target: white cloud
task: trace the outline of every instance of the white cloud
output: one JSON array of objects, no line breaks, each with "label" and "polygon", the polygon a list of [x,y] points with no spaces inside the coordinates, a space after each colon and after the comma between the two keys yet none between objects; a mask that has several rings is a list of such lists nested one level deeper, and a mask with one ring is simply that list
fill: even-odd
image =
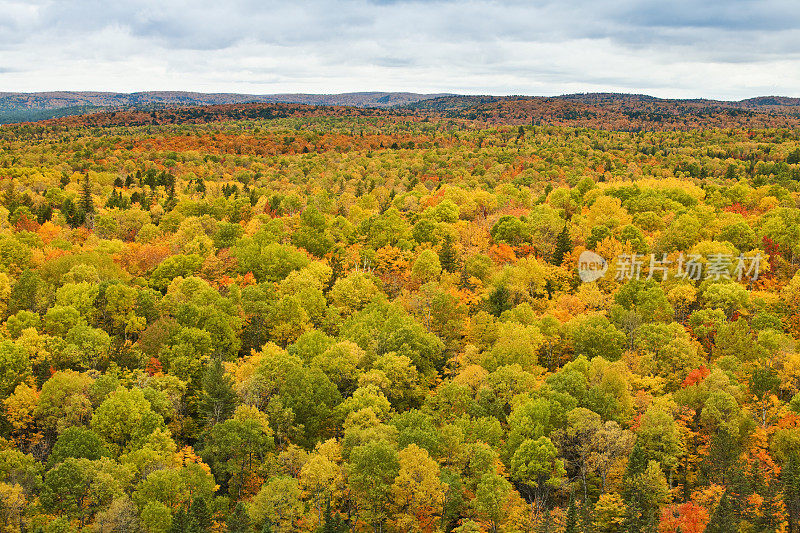
[{"label": "white cloud", "polygon": [[187,90],[262,93],[285,92],[340,92],[360,90],[395,90],[507,94],[554,94],[589,91],[643,92],[665,97],[741,98],[762,94],[796,95],[800,82],[800,15],[789,0],[690,2],[683,0],[670,3],[628,0],[554,2],[550,1],[347,1],[267,2],[236,0],[231,2],[144,0],[114,4],[96,1],[0,2],[0,91],[67,90]]}]

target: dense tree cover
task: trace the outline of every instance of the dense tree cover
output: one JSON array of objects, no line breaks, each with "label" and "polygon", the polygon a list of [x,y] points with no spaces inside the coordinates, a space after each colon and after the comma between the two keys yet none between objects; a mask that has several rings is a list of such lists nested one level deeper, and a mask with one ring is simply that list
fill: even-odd
[{"label": "dense tree cover", "polygon": [[[218,122],[223,120],[270,119],[293,117],[397,117],[401,120],[408,120],[410,116],[426,119],[448,117],[495,125],[514,125],[517,137],[525,137],[525,130],[516,126],[545,124],[624,131],[683,131],[696,128],[761,128],[770,127],[793,128],[800,124],[800,103],[797,98],[765,97],[737,101],[691,100],[664,100],[647,96],[607,93],[585,93],[554,97],[496,96],[469,96],[461,95],[426,98],[400,106],[400,99],[379,98],[370,104],[365,93],[354,93],[354,98],[343,95],[328,95],[321,100],[338,101],[338,105],[314,105],[279,103],[220,104],[190,106],[184,97],[178,107],[147,106],[147,94],[136,94],[137,102],[122,109],[106,110],[90,106],[75,106],[61,110],[37,109],[51,105],[47,101],[32,102],[30,98],[42,100],[41,94],[28,95],[26,105],[29,117],[25,118],[25,112],[0,113],[1,123],[43,120],[49,116],[62,118],[49,121],[61,124],[98,126],[129,125],[153,125]],[[788,163],[800,158],[799,152],[791,156]],[[58,99],[62,105],[67,95],[61,94]],[[121,105],[105,103],[106,109]],[[88,96],[97,101],[97,93]],[[20,102],[11,102],[12,108]]]},{"label": "dense tree cover", "polygon": [[[797,130],[696,130],[679,133],[630,133],[546,126],[481,128],[469,122],[396,116],[321,116],[253,119],[206,123],[87,128],[70,122],[0,128],[0,401],[0,523],[3,531],[288,532],[754,531],[800,531],[800,226],[800,172]],[[577,259],[587,249],[607,259],[610,270],[595,282],[581,283]],[[642,254],[639,280],[617,275],[620,254]],[[761,259],[759,277],[737,275],[737,257]],[[698,256],[706,276],[680,276],[681,259]],[[722,269],[712,266],[712,257],[731,259]]]}]

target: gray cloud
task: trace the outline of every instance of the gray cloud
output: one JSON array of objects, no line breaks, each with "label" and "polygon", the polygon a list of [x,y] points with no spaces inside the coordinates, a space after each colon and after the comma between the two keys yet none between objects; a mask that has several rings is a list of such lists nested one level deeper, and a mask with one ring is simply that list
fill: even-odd
[{"label": "gray cloud", "polygon": [[462,0],[310,0],[303,2],[236,0],[222,3],[205,0],[136,0],[111,4],[97,0],[33,1],[0,1],[0,90],[102,89],[124,91],[159,89],[258,92],[296,91],[325,92],[374,89],[512,94],[557,94],[565,92],[603,90],[653,93],[660,96],[696,96],[737,98],[766,93],[796,94],[800,83],[800,13],[793,0],[713,0],[709,1],[603,0]]}]

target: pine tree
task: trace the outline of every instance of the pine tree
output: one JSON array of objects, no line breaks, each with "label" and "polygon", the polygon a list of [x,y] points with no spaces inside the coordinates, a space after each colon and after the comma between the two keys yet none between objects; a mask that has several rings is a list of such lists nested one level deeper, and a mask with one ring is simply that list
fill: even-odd
[{"label": "pine tree", "polygon": [[186,513],[182,507],[173,515],[169,533],[186,533],[187,529],[187,518]]},{"label": "pine tree", "polygon": [[463,265],[460,272],[459,283],[459,287],[463,289],[463,288],[467,288],[469,285],[469,278],[470,278],[469,274],[464,266]]},{"label": "pine tree", "polygon": [[452,237],[447,236],[443,241],[440,247],[439,256],[440,264],[444,270],[451,273],[454,272],[457,266],[457,253],[452,241]]},{"label": "pine tree", "polygon": [[503,285],[499,285],[490,295],[488,301],[489,312],[495,316],[498,317],[505,311],[511,308],[510,297],[510,291]]},{"label": "pine tree", "polygon": [[95,211],[90,182],[88,173],[84,173],[84,180],[82,188],[82,193],[81,197],[82,199],[81,206],[85,214],[93,213]]},{"label": "pine tree", "polygon": [[778,530],[781,521],[780,517],[781,513],[781,506],[777,495],[771,490],[767,490],[765,494],[761,494],[764,498],[761,508],[761,512],[756,515],[755,525],[758,531],[774,531]]},{"label": "pine tree", "polygon": [[570,495],[569,503],[566,516],[566,521],[564,533],[578,533],[577,518],[577,510],[575,505],[575,501],[574,496]]},{"label": "pine tree", "polygon": [[552,264],[559,266],[563,265],[564,256],[572,251],[572,245],[567,225],[565,225],[562,231],[558,236],[556,243],[556,247],[552,259]]},{"label": "pine tree", "polygon": [[709,522],[706,528],[706,533],[725,533],[738,531],[738,521],[736,518],[732,503],[726,491],[722,496],[710,518]]},{"label": "pine tree", "polygon": [[174,208],[177,202],[175,196],[175,184],[174,179],[166,186],[167,198],[165,204],[165,211],[169,212]]},{"label": "pine tree", "polygon": [[709,460],[704,462],[701,466],[701,470],[705,475],[706,479],[719,484],[728,484],[736,475],[740,478],[744,477],[739,459],[742,448],[738,440],[728,430],[722,429],[715,432],[712,437],[709,447]]},{"label": "pine tree", "polygon": [[233,511],[228,517],[226,521],[226,529],[228,533],[250,533],[252,530],[252,526],[250,518],[243,503],[242,502],[238,502]]},{"label": "pine tree", "polygon": [[147,190],[143,188],[140,201],[143,209],[149,210],[152,204],[152,201],[155,197],[155,191],[152,192],[152,195],[149,195]]},{"label": "pine tree", "polygon": [[37,210],[37,223],[42,224],[47,221],[51,220],[53,212],[52,206],[48,203],[42,203]]},{"label": "pine tree", "polygon": [[639,442],[636,442],[631,451],[624,478],[629,479],[635,475],[644,473],[648,463],[646,452]]},{"label": "pine tree", "polygon": [[202,383],[203,388],[200,401],[200,409],[211,425],[227,420],[232,414],[236,406],[237,398],[231,377],[226,373],[221,361],[217,359],[209,365],[204,375]]},{"label": "pine tree", "polygon": [[16,191],[16,186],[14,180],[10,179],[8,183],[4,192],[3,199],[3,203],[10,213],[13,213],[15,209],[19,206],[19,198]]},{"label": "pine tree", "polygon": [[326,506],[323,516],[322,525],[320,529],[320,533],[334,533],[333,524],[332,525],[333,520],[330,506],[330,502],[328,499]]},{"label": "pine tree", "polygon": [[61,210],[67,221],[70,226],[75,227],[79,226],[85,222],[85,216],[83,212],[75,206],[74,202],[70,198],[66,198],[62,205]]},{"label": "pine tree", "polygon": [[200,497],[192,501],[189,508],[188,519],[188,529],[189,533],[206,533],[211,528],[211,513],[204,498]]},{"label": "pine tree", "polygon": [[334,516],[331,509],[330,500],[327,500],[326,507],[322,519],[322,523],[316,533],[345,533],[348,529],[341,516],[337,512]]},{"label": "pine tree", "polygon": [[788,520],[791,527],[790,532],[796,533],[798,530],[800,511],[800,462],[797,457],[797,451],[795,450],[782,460],[780,478],[783,488],[782,493],[782,497],[788,516]]},{"label": "pine tree", "polygon": [[637,485],[633,481],[635,477],[645,472],[648,463],[645,451],[638,441],[634,446],[630,454],[624,478],[624,487],[622,495],[627,507],[625,523],[625,531],[629,533],[637,533],[644,530],[642,511],[641,495]]}]

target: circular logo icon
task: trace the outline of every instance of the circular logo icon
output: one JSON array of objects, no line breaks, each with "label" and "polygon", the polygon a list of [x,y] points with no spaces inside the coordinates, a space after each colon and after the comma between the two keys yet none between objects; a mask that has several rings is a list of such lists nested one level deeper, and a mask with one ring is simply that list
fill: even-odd
[{"label": "circular logo icon", "polygon": [[608,263],[603,257],[592,251],[586,250],[581,253],[578,260],[578,271],[580,279],[584,282],[593,282],[601,278],[605,274],[608,269]]}]

